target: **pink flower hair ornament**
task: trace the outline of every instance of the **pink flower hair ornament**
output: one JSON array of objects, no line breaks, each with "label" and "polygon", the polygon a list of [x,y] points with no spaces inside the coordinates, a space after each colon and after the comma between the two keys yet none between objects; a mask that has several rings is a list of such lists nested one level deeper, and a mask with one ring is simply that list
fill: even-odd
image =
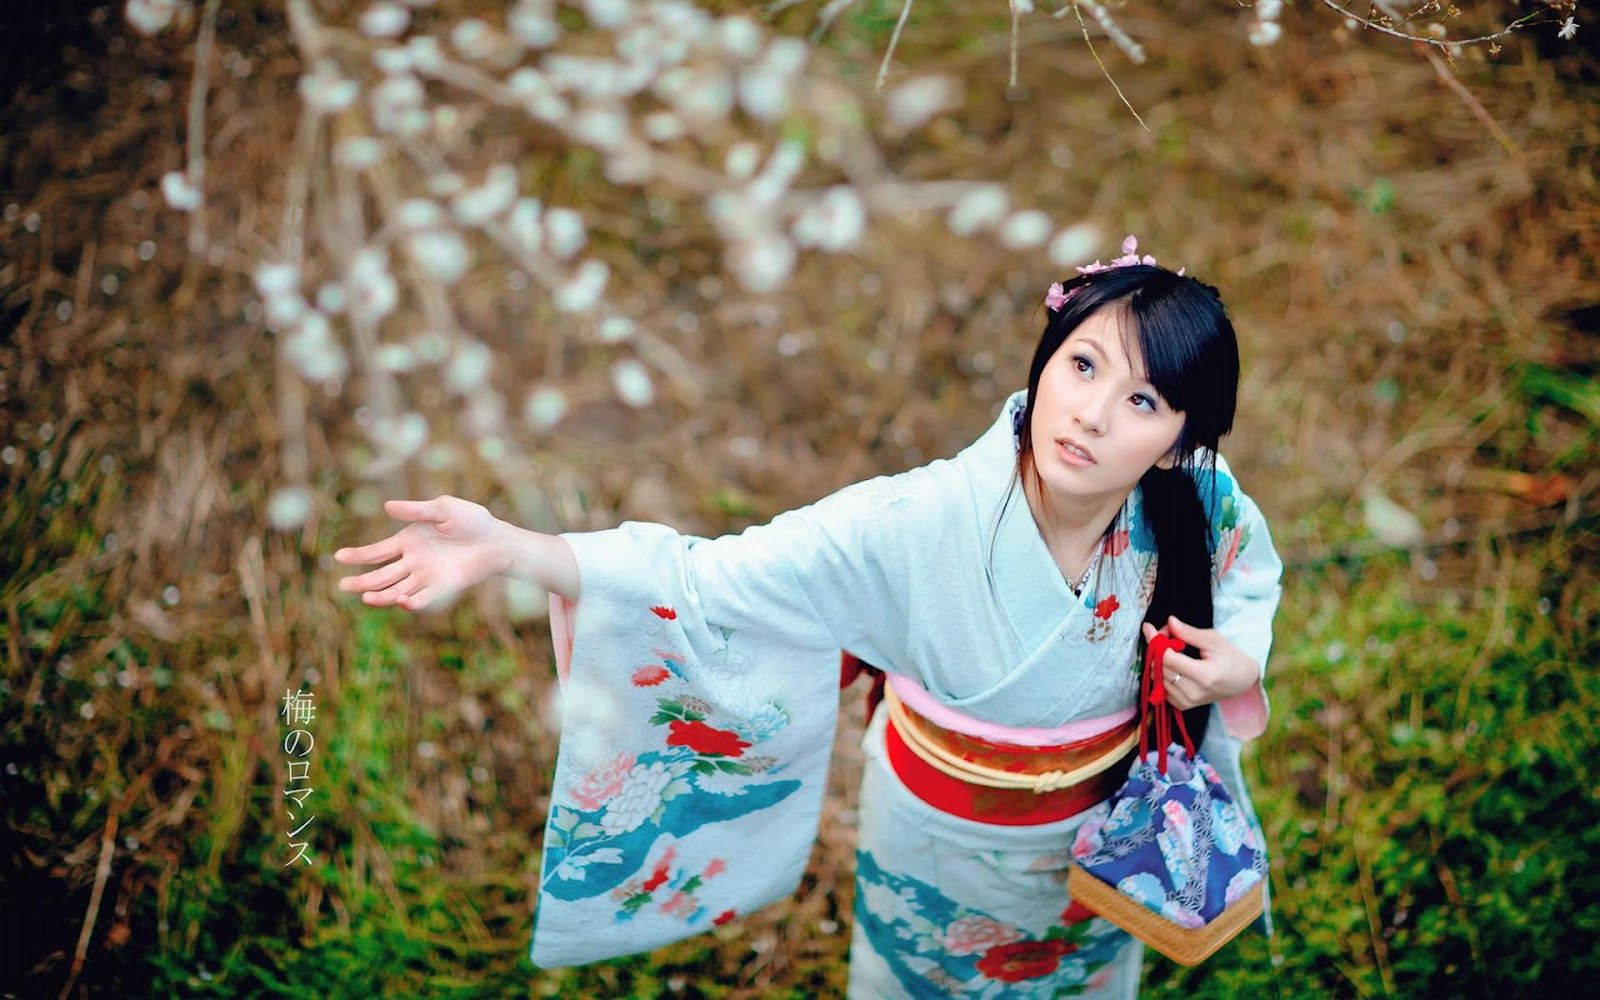
[{"label": "pink flower hair ornament", "polygon": [[[1156,265],[1156,258],[1147,254],[1142,256],[1137,253],[1137,238],[1131,234],[1126,236],[1122,244],[1123,256],[1114,259],[1107,264],[1102,264],[1097,258],[1093,263],[1075,268],[1080,274],[1094,273],[1118,267],[1141,264],[1148,265]],[[1068,292],[1059,281],[1051,284],[1045,298],[1045,304],[1051,311],[1058,311],[1085,286],[1080,285]],[[1185,268],[1180,267],[1176,273],[1184,276]]]}]

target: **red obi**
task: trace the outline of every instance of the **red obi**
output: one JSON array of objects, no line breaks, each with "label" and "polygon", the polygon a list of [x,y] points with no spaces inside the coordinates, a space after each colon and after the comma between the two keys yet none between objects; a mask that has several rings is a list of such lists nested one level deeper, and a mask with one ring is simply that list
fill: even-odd
[{"label": "red obi", "polygon": [[[1136,752],[1137,719],[1086,739],[1059,745],[1027,746],[1002,743],[939,726],[898,699],[889,691],[890,714],[884,733],[890,768],[916,797],[939,810],[971,820],[1000,825],[1034,825],[1065,819],[1105,800],[1123,784]],[[874,676],[868,695],[868,719],[885,693],[884,673],[845,652],[841,664],[841,688],[864,671]]]}]

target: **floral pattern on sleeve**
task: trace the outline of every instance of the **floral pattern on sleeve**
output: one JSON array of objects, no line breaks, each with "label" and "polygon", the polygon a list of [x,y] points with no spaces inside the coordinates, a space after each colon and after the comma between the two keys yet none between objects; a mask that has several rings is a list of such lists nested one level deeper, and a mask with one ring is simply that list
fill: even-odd
[{"label": "floral pattern on sleeve", "polygon": [[[774,778],[775,757],[750,752],[790,725],[790,715],[781,705],[768,700],[740,718],[686,692],[685,657],[671,648],[656,647],[654,661],[625,668],[631,687],[657,689],[653,714],[644,722],[656,732],[656,745],[638,752],[623,751],[557,790],[545,832],[548,874],[544,888],[557,899],[578,900],[610,893],[620,904],[616,920],[631,919],[642,907],[655,902],[662,913],[689,922],[725,922],[735,916],[731,911],[712,913],[697,897],[704,883],[727,867],[722,859],[711,859],[697,872],[674,866],[676,841],[696,829],[772,806],[798,790],[800,781]],[[648,612],[662,621],[676,618],[672,607],[652,606]],[[667,846],[649,862],[659,842]]]}]

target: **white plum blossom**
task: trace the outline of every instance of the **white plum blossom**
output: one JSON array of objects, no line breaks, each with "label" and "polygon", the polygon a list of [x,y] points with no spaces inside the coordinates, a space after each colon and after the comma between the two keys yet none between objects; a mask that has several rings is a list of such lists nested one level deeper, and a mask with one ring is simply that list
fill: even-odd
[{"label": "white plum blossom", "polygon": [[506,164],[498,164],[490,169],[482,185],[467,190],[457,195],[452,202],[452,213],[456,220],[463,225],[480,226],[510,209],[517,198],[517,174],[514,168]]},{"label": "white plum blossom", "polygon": [[568,406],[565,394],[558,389],[552,388],[541,388],[530,394],[525,405],[525,419],[530,426],[541,431],[551,429],[565,414]]},{"label": "white plum blossom", "polygon": [[736,242],[729,245],[724,254],[725,267],[734,274],[747,290],[759,293],[773,291],[786,280],[792,271],[796,260],[796,248],[790,240],[775,232],[768,232],[744,242]]},{"label": "white plum blossom", "polygon": [[767,68],[781,77],[791,78],[798,74],[805,66],[810,54],[810,48],[802,39],[785,36],[773,38],[770,43],[765,57],[763,61]]},{"label": "white plum blossom", "polygon": [[1050,237],[1051,221],[1045,213],[1035,210],[1027,210],[1015,213],[1008,218],[1000,229],[999,236],[1001,244],[1009,249],[1026,249],[1040,246]]},{"label": "white plum blossom", "polygon": [[549,96],[554,93],[553,86],[545,74],[532,67],[521,67],[506,78],[506,87],[519,98],[528,99]]},{"label": "white plum blossom", "polygon": [[426,420],[421,413],[408,412],[395,417],[381,419],[375,422],[372,435],[377,442],[386,447],[397,457],[404,458],[413,455],[426,444],[429,428]]},{"label": "white plum blossom", "polygon": [[750,200],[760,205],[775,203],[788,188],[805,162],[805,145],[796,139],[785,139],[778,144],[769,158],[765,170],[747,187]]},{"label": "white plum blossom", "polygon": [[458,232],[448,229],[437,229],[414,233],[407,237],[405,243],[408,252],[412,258],[426,273],[443,284],[453,284],[465,274],[471,261],[471,254],[464,239]]},{"label": "white plum blossom", "polygon": [[941,75],[920,77],[901,84],[892,91],[886,101],[886,109],[892,126],[902,131],[909,131],[919,126],[938,113],[958,103],[961,96],[961,87],[957,78]]},{"label": "white plum blossom", "polygon": [[634,359],[621,359],[613,365],[611,373],[613,386],[618,395],[625,403],[636,408],[642,408],[650,405],[654,399],[654,389],[653,382],[648,371],[642,363]]},{"label": "white plum blossom", "polygon": [[1003,219],[1008,208],[1008,198],[1004,188],[992,184],[977,187],[961,197],[951,211],[947,221],[948,227],[953,234],[960,236],[972,235],[980,229],[995,225]]},{"label": "white plum blossom", "polygon": [[743,59],[753,58],[760,52],[762,40],[760,28],[749,18],[741,15],[733,15],[721,19],[717,25],[716,37],[723,49],[730,55]]},{"label": "white plum blossom", "polygon": [[572,133],[577,139],[602,150],[612,150],[618,148],[627,139],[627,118],[620,110],[610,107],[588,107],[579,112],[572,120]]},{"label": "white plum blossom", "polygon": [[359,18],[359,24],[362,31],[370,37],[379,38],[392,38],[404,33],[409,25],[410,13],[406,8],[396,3],[380,0],[369,7]]},{"label": "white plum blossom", "polygon": [[539,199],[525,197],[518,199],[508,215],[506,223],[507,230],[513,242],[521,249],[530,254],[539,252],[543,243],[542,204]]},{"label": "white plum blossom", "polygon": [[322,59],[313,72],[302,76],[298,83],[298,93],[310,108],[322,113],[334,113],[349,107],[359,95],[359,85],[354,81],[340,75],[332,62]]},{"label": "white plum blossom", "polygon": [[[372,59],[375,66],[386,75],[410,73],[417,67],[409,45],[405,46],[396,45],[376,48],[372,53]],[[428,36],[419,36],[412,41],[420,41],[425,38],[432,41]]]},{"label": "white plum blossom", "polygon": [[731,179],[742,180],[751,176],[759,164],[760,156],[760,148],[755,142],[743,141],[730,146],[724,160],[724,170]]},{"label": "white plum blossom", "polygon": [[544,212],[544,222],[547,246],[552,254],[561,259],[569,258],[582,248],[587,239],[587,231],[581,215],[573,209],[562,207],[553,207]]},{"label": "white plum blossom", "polygon": [[375,357],[378,367],[386,371],[399,373],[410,371],[416,366],[417,360],[416,355],[410,347],[402,344],[383,344],[376,352]]},{"label": "white plum blossom", "polygon": [[350,297],[350,315],[356,322],[374,323],[391,313],[398,303],[398,287],[389,270],[386,256],[380,248],[367,247],[359,251],[353,256],[345,281]]},{"label": "white plum blossom", "polygon": [[837,185],[828,189],[816,204],[798,214],[792,228],[792,235],[801,247],[814,247],[831,252],[846,250],[857,244],[865,232],[866,210],[857,192],[848,185]]},{"label": "white plum blossom", "polygon": [[303,524],[309,515],[312,507],[312,497],[309,490],[301,486],[280,487],[273,491],[268,501],[266,511],[268,522],[273,528],[283,531],[291,530]]},{"label": "white plum blossom", "polygon": [[1091,224],[1081,223],[1066,227],[1052,239],[1047,252],[1053,265],[1063,268],[1072,266],[1087,258],[1099,244],[1101,237],[1098,229]]},{"label": "white plum blossom", "polygon": [[462,345],[454,354],[444,374],[445,385],[452,391],[465,394],[480,386],[488,374],[494,359],[488,347],[479,341],[471,341]]},{"label": "white plum blossom", "polygon": [[334,159],[336,163],[348,169],[359,170],[371,167],[380,161],[383,151],[383,144],[373,137],[356,135],[340,140],[334,151]]},{"label": "white plum blossom", "polygon": [[485,59],[494,53],[495,45],[494,33],[488,23],[479,18],[469,17],[457,23],[452,29],[450,35],[451,45],[460,53],[470,59],[477,60]]},{"label": "white plum blossom", "polygon": [[605,343],[617,343],[627,340],[632,337],[635,331],[633,321],[625,316],[613,315],[605,318],[599,325],[597,333],[600,340]]},{"label": "white plum blossom", "polygon": [[320,284],[315,297],[317,308],[325,314],[336,315],[343,312],[346,304],[346,298],[343,286],[337,282],[331,281]]},{"label": "white plum blossom", "polygon": [[416,77],[408,74],[395,74],[387,77],[371,91],[370,97],[373,113],[373,122],[380,131],[406,135],[414,134],[426,125],[427,115],[420,110],[425,91]]},{"label": "white plum blossom", "polygon": [[416,71],[424,73],[438,73],[444,65],[444,54],[438,39],[429,35],[419,35],[411,38],[407,41],[405,49]]},{"label": "white plum blossom", "polygon": [[630,13],[630,0],[584,0],[585,15],[591,24],[601,27],[616,27],[626,20]]},{"label": "white plum blossom", "polygon": [[646,136],[655,142],[666,142],[683,137],[685,130],[682,121],[674,114],[664,111],[657,111],[649,114],[643,119],[643,130]]},{"label": "white plum blossom", "polygon": [[325,315],[313,310],[306,310],[293,331],[285,340],[283,345],[286,358],[309,380],[318,381],[343,377],[348,367],[348,362],[343,352],[332,339],[331,327]]},{"label": "white plum blossom", "polygon": [[738,95],[740,105],[745,112],[757,120],[769,122],[777,120],[788,110],[790,98],[787,82],[782,76],[764,67],[756,67],[741,72],[739,76]]},{"label": "white plum blossom", "polygon": [[547,48],[560,38],[561,30],[554,17],[553,4],[547,0],[519,0],[507,16],[507,27],[518,41],[531,48],[538,49]]},{"label": "white plum blossom", "polygon": [[188,212],[198,210],[201,206],[202,200],[200,192],[186,172],[174,171],[164,175],[161,180],[162,191],[169,204],[175,209]]},{"label": "white plum blossom", "polygon": [[432,174],[428,179],[427,184],[430,193],[439,197],[450,197],[464,190],[467,186],[464,177],[458,173],[450,171],[445,171]]},{"label": "white plum blossom", "polygon": [[725,67],[702,67],[698,71],[680,67],[665,74],[658,80],[657,89],[665,88],[665,95],[683,117],[702,122],[721,121],[731,112],[734,101],[734,85],[730,74]]},{"label": "white plum blossom", "polygon": [[630,832],[643,824],[662,804],[662,792],[674,776],[664,763],[658,761],[647,765],[641,764],[635,765],[624,780],[622,788],[607,804],[599,824],[608,835],[617,836]]},{"label": "white plum blossom", "polygon": [[555,306],[562,311],[581,312],[591,310],[598,304],[609,277],[609,267],[602,261],[591,259],[583,262],[569,281],[556,289],[553,298]]},{"label": "white plum blossom", "polygon": [[254,272],[254,282],[258,292],[264,297],[293,293],[298,291],[300,284],[299,270],[294,264],[286,262],[270,262],[259,265]]},{"label": "white plum blossom", "polygon": [[130,24],[141,33],[150,36],[157,34],[169,26],[177,10],[177,0],[128,0],[125,9],[125,15]]},{"label": "white plum blossom", "polygon": [[1282,33],[1281,25],[1274,21],[1258,21],[1253,22],[1248,34],[1248,39],[1252,45],[1260,47],[1270,46],[1278,41]]},{"label": "white plum blossom", "polygon": [[1569,40],[1575,37],[1578,29],[1578,24],[1573,16],[1568,16],[1562,23],[1557,33],[1558,37],[1563,40]]},{"label": "white plum blossom", "polygon": [[404,230],[422,230],[434,228],[443,224],[445,219],[444,212],[436,202],[426,198],[415,197],[405,199],[397,205],[392,218],[395,225]]}]

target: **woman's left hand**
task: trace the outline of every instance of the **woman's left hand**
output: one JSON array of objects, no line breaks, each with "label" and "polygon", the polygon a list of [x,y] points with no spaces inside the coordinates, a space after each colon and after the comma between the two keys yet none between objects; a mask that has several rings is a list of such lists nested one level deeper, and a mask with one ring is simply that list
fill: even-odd
[{"label": "woman's left hand", "polygon": [[[1185,651],[1167,650],[1163,659],[1168,702],[1182,711],[1226,699],[1248,691],[1259,682],[1260,666],[1249,656],[1216,630],[1191,626],[1170,615],[1167,626],[1159,631],[1186,643]],[[1159,632],[1154,626],[1147,622],[1141,626],[1147,643]]]}]

